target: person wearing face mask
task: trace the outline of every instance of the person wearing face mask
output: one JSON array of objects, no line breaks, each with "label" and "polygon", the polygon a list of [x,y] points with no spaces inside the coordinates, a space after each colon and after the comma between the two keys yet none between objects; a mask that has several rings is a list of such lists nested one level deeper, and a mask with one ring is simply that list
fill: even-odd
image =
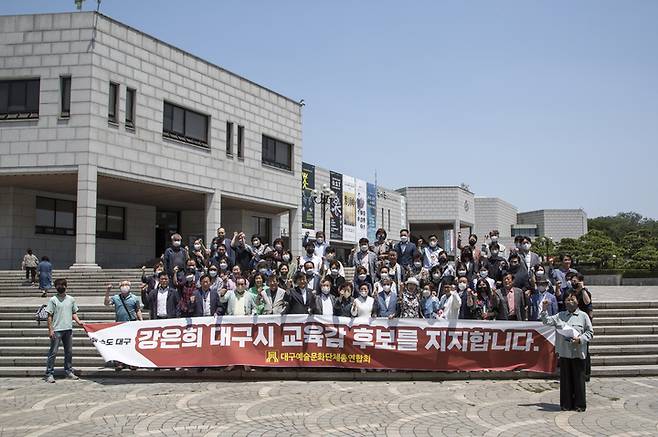
[{"label": "person wearing face mask", "polygon": [[273,275],[274,276],[269,277],[267,281],[268,288],[267,293],[269,298],[272,302],[272,314],[281,314],[285,307],[284,298],[286,290],[279,286],[279,281],[277,277]]},{"label": "person wearing face mask", "polygon": [[341,265],[337,260],[333,260],[329,265],[325,276],[323,280],[328,280],[331,285],[331,294],[335,296],[339,296],[339,291],[341,287],[346,281],[344,277],[340,275],[340,269]]},{"label": "person wearing face mask", "polygon": [[504,307],[507,314],[506,320],[519,320],[517,321],[525,320],[527,315],[526,301],[524,291],[514,286],[514,276],[511,272],[507,272],[504,276],[502,281],[503,285],[502,289],[498,291],[502,297]]},{"label": "person wearing face mask", "polygon": [[177,308],[178,312],[177,317],[195,317],[196,311],[197,272],[192,262],[190,262],[183,281],[175,285],[179,288],[180,297]]},{"label": "person wearing face mask", "polygon": [[[496,281],[502,281],[502,272],[507,269],[505,259],[500,255],[500,251],[498,243],[490,243],[488,256],[482,260],[481,265],[485,267],[488,272],[488,276]],[[505,265],[505,268],[502,266]]]},{"label": "person wearing face mask", "polygon": [[219,314],[220,303],[219,298],[219,293],[211,288],[211,281],[212,279],[209,275],[205,274],[200,277],[200,287],[195,290],[195,306],[194,315],[195,317],[210,316],[215,316]]},{"label": "person wearing face mask", "polygon": [[[358,291],[361,285],[367,284],[369,288],[373,286],[372,278],[367,273],[366,268],[360,265],[356,267],[355,272],[355,276],[353,282],[353,287],[355,294],[359,292]],[[357,297],[356,295],[353,297]]]},{"label": "person wearing face mask", "polygon": [[224,227],[217,228],[217,237],[213,238],[211,245],[211,257],[217,254],[219,250],[223,247],[223,253],[222,255],[227,257],[231,266],[235,264],[235,254],[231,246],[232,240],[226,237],[226,233]]},{"label": "person wearing face mask", "polygon": [[366,284],[362,284],[359,288],[357,297],[354,299],[351,310],[351,314],[353,317],[357,317],[361,318],[366,317],[376,317],[377,315],[376,301],[370,294],[370,289]]},{"label": "person wearing face mask", "polygon": [[486,241],[488,238],[489,243],[487,244],[485,243],[481,249],[483,257],[487,257],[487,258],[491,256],[492,247],[495,243],[498,253],[498,257],[505,258],[506,254],[506,246],[500,242],[499,231],[497,230],[492,230],[488,236],[484,236]]},{"label": "person wearing face mask", "polygon": [[310,314],[312,311],[312,306],[314,303],[314,294],[307,287],[308,283],[306,274],[300,270],[294,277],[294,287],[286,291],[284,298],[285,308],[282,314]]},{"label": "person wearing face mask", "polygon": [[266,282],[268,277],[260,273],[255,273],[252,277],[253,286],[248,291],[253,294],[255,305],[255,314],[260,315],[273,313],[273,302],[271,293],[269,291],[269,287]]},{"label": "person wearing face mask", "polygon": [[[522,263],[521,258],[519,254],[511,254],[508,263],[508,272],[511,272],[513,274],[514,280],[513,286],[522,290],[527,290],[532,288],[530,282],[530,278],[528,272],[525,268],[525,264]],[[503,277],[505,274],[503,272]]]},{"label": "person wearing face mask", "polygon": [[197,269],[196,265],[191,258],[187,263],[186,268],[182,270],[179,269],[178,266],[174,267],[174,273],[172,282],[174,287],[176,287],[181,293],[184,286],[189,285],[190,279],[191,276],[191,281],[196,287],[199,277],[200,279],[201,272]]},{"label": "person wearing face mask", "polygon": [[[115,311],[115,321],[120,322],[125,322],[139,320],[143,320],[139,298],[131,293],[131,285],[130,281],[125,280],[120,282],[119,287],[120,293],[114,295],[110,297],[110,293],[113,287],[111,283],[107,285],[104,301],[105,307],[113,306]],[[115,360],[114,364],[116,372],[121,370],[126,366],[122,363]]]},{"label": "person wearing face mask", "polygon": [[420,282],[420,276],[422,271],[426,270],[423,266],[422,260],[422,256],[419,252],[413,259],[413,263],[409,267],[405,269],[405,273],[404,278],[405,280],[411,277],[415,277]]},{"label": "person wearing face mask", "polygon": [[321,281],[320,288],[320,292],[315,295],[312,313],[317,315],[332,316],[334,315],[334,309],[337,298],[331,291],[332,285],[329,279],[326,278]]},{"label": "person wearing face mask", "polygon": [[439,300],[436,294],[436,290],[432,288],[434,286],[428,284],[423,287],[420,302],[421,311],[423,318],[428,319],[437,319],[439,316]]},{"label": "person wearing face mask", "polygon": [[469,313],[467,318],[477,320],[507,320],[507,308],[504,304],[504,299],[499,291],[492,291],[487,281],[482,279],[477,282],[475,291],[469,288],[469,293],[467,297],[467,305]]},{"label": "person wearing face mask", "polygon": [[339,297],[336,299],[334,307],[334,315],[341,317],[352,317],[351,311],[353,304],[354,299],[353,294],[353,288],[351,283],[347,282],[342,285],[339,290]]},{"label": "person wearing face mask", "polygon": [[417,279],[412,277],[406,280],[404,289],[402,290],[401,297],[398,301],[400,308],[400,318],[422,318],[421,307],[418,292],[419,284]]},{"label": "person wearing face mask", "polygon": [[401,229],[400,232],[400,241],[393,247],[397,255],[398,262],[401,266],[406,269],[410,268],[413,264],[415,257],[420,254],[415,244],[409,241],[409,229]]},{"label": "person wearing face mask", "polygon": [[489,285],[492,290],[496,288],[495,285],[495,281],[493,278],[489,277],[489,272],[488,268],[484,265],[479,268],[477,277],[473,280],[472,285],[474,289],[478,280],[482,279],[486,280],[489,284]]},{"label": "person wearing face mask", "polygon": [[[469,249],[471,256],[471,261],[478,267],[480,260],[482,254],[480,248],[477,247],[477,243],[478,239],[476,234],[470,233],[467,246],[462,246],[462,237],[461,232],[458,232],[457,247],[462,253],[465,249]],[[477,267],[475,267],[475,271],[477,271]]]},{"label": "person wearing face mask", "polygon": [[359,243],[358,250],[353,248],[348,258],[348,266],[351,267],[361,266],[366,269],[366,273],[372,277],[374,277],[377,271],[376,265],[377,263],[377,257],[374,252],[371,251],[369,247],[369,240],[366,238],[360,238]]},{"label": "person wearing face mask", "polygon": [[318,230],[315,235],[315,239],[311,239],[309,236],[309,232],[307,230],[302,241],[302,246],[307,247],[309,243],[313,244],[314,250],[314,255],[322,259],[325,256],[326,250],[329,246],[329,244],[325,238],[324,232]]},{"label": "person wearing face mask", "polygon": [[313,294],[320,293],[320,287],[321,277],[317,272],[314,265],[310,260],[304,263],[302,272],[306,275],[307,287]]},{"label": "person wearing face mask", "polygon": [[510,256],[513,254],[518,254],[520,251],[522,247],[522,242],[524,237],[520,235],[516,235],[514,239],[514,246],[510,248]]},{"label": "person wearing face mask", "polygon": [[398,290],[396,285],[392,282],[389,271],[389,268],[385,266],[380,267],[379,277],[380,279],[373,284],[374,295],[378,294],[382,289],[382,285],[383,281],[388,280],[386,281],[391,281],[392,285],[392,291],[396,293]]},{"label": "person wearing face mask", "polygon": [[391,279],[396,285],[399,288],[405,278],[405,274],[404,269],[397,261],[397,254],[394,250],[390,250],[386,257],[388,261],[389,275]]},{"label": "person wearing face mask", "polygon": [[279,288],[287,290],[293,286],[292,282],[293,274],[290,272],[294,271],[286,264],[280,264],[278,271],[278,276]]},{"label": "person wearing face mask", "polygon": [[265,260],[267,255],[273,251],[273,250],[267,243],[262,241],[262,238],[258,235],[253,235],[251,241],[251,246],[247,246],[250,250],[252,258],[250,263],[250,267],[256,266],[258,264],[262,261]]},{"label": "person wearing face mask", "polygon": [[[227,251],[222,244],[215,253],[209,260],[209,265],[214,265],[223,270],[230,270],[234,264],[231,260],[227,255]],[[220,264],[225,264],[225,266],[221,268]]]},{"label": "person wearing face mask", "polygon": [[439,301],[439,318],[451,321],[459,319],[460,312],[462,305],[462,300],[460,294],[457,290],[457,288],[454,283],[450,281],[446,281],[443,285],[443,293]]},{"label": "person wearing face mask", "polygon": [[182,246],[182,239],[181,235],[176,233],[171,236],[172,245],[166,249],[163,258],[163,264],[166,272],[169,276],[172,280],[175,273],[174,274],[174,269],[183,270],[186,266],[189,259],[189,254]]},{"label": "person wearing face mask", "polygon": [[235,259],[234,266],[239,266],[242,271],[248,271],[252,266],[252,262],[254,250],[247,242],[246,236],[244,232],[235,232],[231,243],[231,247],[235,254]]},{"label": "person wearing face mask", "polygon": [[558,310],[557,300],[553,294],[548,289],[549,282],[545,279],[537,281],[536,287],[532,291],[530,290],[526,291],[527,312],[528,314],[527,321],[539,321],[539,315],[542,310],[542,301],[548,301],[549,303],[547,310],[548,315],[551,316],[557,314]]},{"label": "person wearing face mask", "polygon": [[389,319],[392,319],[398,316],[399,312],[398,299],[397,291],[392,290],[394,284],[390,278],[381,280],[381,290],[377,294],[376,292],[378,317],[385,317]]},{"label": "person wearing face mask", "polygon": [[272,270],[276,270],[280,265],[283,261],[284,247],[284,243],[282,238],[276,238],[272,243],[271,250],[264,254],[263,257],[269,264],[269,268]]},{"label": "person wearing face mask", "polygon": [[376,239],[373,245],[373,251],[377,256],[380,261],[389,253],[392,248],[391,240],[387,240],[387,233],[383,228],[379,228],[376,232]]},{"label": "person wearing face mask", "polygon": [[150,308],[148,296],[151,291],[157,287],[158,283],[158,277],[160,273],[164,271],[163,263],[156,263],[153,268],[153,274],[146,276],[146,267],[142,265],[142,273],[140,289],[141,293],[141,301],[144,309],[149,310]]},{"label": "person wearing face mask", "polygon": [[540,260],[539,255],[531,251],[531,247],[532,245],[530,237],[524,236],[521,241],[521,245],[519,249],[519,253],[520,259],[525,266],[526,270],[529,271],[536,265],[540,264]]},{"label": "person wearing face mask", "polygon": [[254,297],[254,295],[248,291],[245,279],[240,277],[236,281],[236,290],[230,290],[224,289],[220,290],[220,303],[227,303],[226,315],[237,316],[254,315],[256,312]]},{"label": "person wearing face mask", "polygon": [[337,263],[338,267],[338,276],[345,278],[344,266],[336,257],[336,251],[334,247],[330,246],[327,247],[323,261],[323,267],[322,269],[323,273],[327,275],[331,273],[330,270],[330,264]]},{"label": "person wearing face mask", "polygon": [[[593,320],[592,301],[590,292],[584,285],[584,276],[580,273],[571,274],[571,294],[576,296],[578,303],[579,310],[585,313],[589,317],[590,321]],[[588,344],[587,346],[585,369],[585,375],[586,381],[589,381],[591,373],[591,361]],[[566,306],[566,297],[565,299],[565,308]]]},{"label": "person wearing face mask", "polygon": [[469,245],[461,249],[460,258],[460,263],[463,264],[466,271],[466,275],[472,280],[476,278],[478,274],[479,268],[478,264],[474,261],[472,249]]},{"label": "person wearing face mask", "polygon": [[[429,235],[429,242],[428,246],[422,249],[421,252],[423,256],[423,267],[430,269],[439,264],[439,258],[441,253],[445,253],[442,248],[438,244],[438,238],[435,234]],[[447,255],[446,257],[443,263],[447,262]]]},{"label": "person wearing face mask", "polygon": [[[559,290],[562,293],[566,293],[570,287],[569,279],[567,281],[566,275],[570,273],[575,274],[579,272],[572,267],[573,260],[571,255],[567,254],[563,254],[561,257],[561,263],[560,268],[552,269],[551,276],[555,285],[560,285]],[[556,289],[556,295],[558,294]]]},{"label": "person wearing face mask", "polygon": [[305,254],[299,258],[299,267],[302,268],[306,262],[311,262],[316,272],[320,272],[322,267],[323,263],[322,257],[317,256],[315,253],[315,248],[314,243],[308,243],[305,247]]},{"label": "person wearing face mask", "polygon": [[210,250],[206,249],[204,245],[202,239],[196,239],[193,244],[193,249],[190,255],[190,259],[194,261],[196,266],[197,270],[202,270],[206,267],[209,256]]},{"label": "person wearing face mask", "polygon": [[72,322],[75,321],[78,326],[82,327],[83,323],[77,315],[78,307],[73,297],[66,294],[67,287],[67,283],[66,279],[60,278],[55,281],[55,287],[57,291],[57,295],[53,296],[48,302],[46,306],[48,329],[50,340],[50,346],[48,354],[45,378],[46,382],[54,383],[54,364],[58,349],[60,344],[63,344],[65,357],[64,362],[64,368],[67,379],[75,380],[79,379],[74,373],[72,365]]},{"label": "person wearing face mask", "polygon": [[553,316],[548,315],[549,301],[543,301],[540,316],[542,323],[563,330],[564,334],[558,332],[555,336],[555,349],[560,358],[560,406],[563,411],[574,410],[583,413],[586,409],[586,364],[587,346],[593,337],[593,330],[591,321],[587,314],[578,308],[578,296],[572,292],[565,297],[565,303],[566,309]]}]

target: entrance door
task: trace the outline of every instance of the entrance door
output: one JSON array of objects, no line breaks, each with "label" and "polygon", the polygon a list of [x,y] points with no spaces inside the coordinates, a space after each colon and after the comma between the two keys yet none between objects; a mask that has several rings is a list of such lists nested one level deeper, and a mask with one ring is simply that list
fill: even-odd
[{"label": "entrance door", "polygon": [[156,249],[155,257],[159,257],[164,253],[165,249],[169,246],[171,237],[175,233],[180,233],[179,228],[179,212],[163,211],[158,210],[156,213],[155,245]]}]

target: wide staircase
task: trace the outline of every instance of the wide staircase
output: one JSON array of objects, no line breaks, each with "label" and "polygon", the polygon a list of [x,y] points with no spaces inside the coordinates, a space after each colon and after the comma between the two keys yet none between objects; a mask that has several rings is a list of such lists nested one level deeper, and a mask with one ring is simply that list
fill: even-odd
[{"label": "wide staircase", "polygon": [[[595,302],[594,319],[595,339],[590,346],[593,376],[658,376],[658,301]],[[40,302],[45,303],[37,289],[24,286],[20,271],[0,271],[0,376],[40,376],[44,373],[46,356],[49,345],[46,323],[37,324],[34,316]],[[134,283],[133,290],[138,290],[141,274],[139,270],[107,270],[92,272],[55,271],[54,278],[64,277],[68,280],[70,293],[81,300],[79,316],[85,322],[114,320],[113,309],[103,306],[103,296],[106,284],[111,281],[117,289],[118,280],[127,279]],[[106,365],[81,328],[74,328],[74,367],[86,376],[137,375],[145,372],[115,372]],[[57,368],[63,367],[63,352],[60,348],[56,363]]]}]

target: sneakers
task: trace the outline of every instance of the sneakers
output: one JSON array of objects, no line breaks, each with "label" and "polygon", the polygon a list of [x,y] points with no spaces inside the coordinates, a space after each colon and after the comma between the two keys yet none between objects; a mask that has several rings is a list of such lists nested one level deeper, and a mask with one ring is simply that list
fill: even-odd
[{"label": "sneakers", "polygon": [[50,383],[54,383],[56,382],[54,376],[51,374],[50,374],[46,376],[45,381],[45,382]]},{"label": "sneakers", "polygon": [[66,372],[66,379],[75,380],[79,380],[79,377],[75,375],[71,370],[70,372]]}]

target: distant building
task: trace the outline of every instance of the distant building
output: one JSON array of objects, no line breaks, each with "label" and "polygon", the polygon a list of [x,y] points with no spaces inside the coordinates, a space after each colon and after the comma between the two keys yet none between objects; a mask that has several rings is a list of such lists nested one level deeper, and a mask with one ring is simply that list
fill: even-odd
[{"label": "distant building", "polygon": [[[583,209],[545,209],[520,213],[517,216],[517,224],[512,231],[518,235],[541,236],[547,236],[557,242],[564,238],[578,238],[588,232],[587,215]],[[527,233],[534,229],[534,235]]]}]

